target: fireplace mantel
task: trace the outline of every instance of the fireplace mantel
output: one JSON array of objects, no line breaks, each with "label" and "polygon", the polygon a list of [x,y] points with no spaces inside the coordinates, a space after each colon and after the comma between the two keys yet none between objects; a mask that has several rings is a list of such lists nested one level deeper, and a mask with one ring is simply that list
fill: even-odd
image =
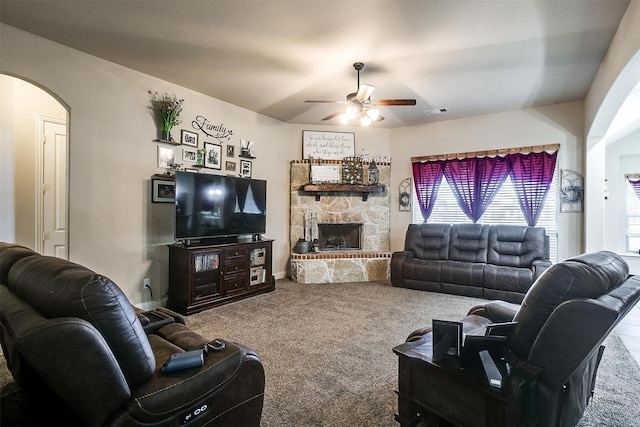
[{"label": "fireplace mantel", "polygon": [[319,201],[322,193],[334,192],[353,193],[362,193],[362,201],[367,201],[369,193],[380,193],[385,191],[385,185],[363,185],[341,184],[305,184],[301,189],[306,192],[314,193],[316,201]]}]

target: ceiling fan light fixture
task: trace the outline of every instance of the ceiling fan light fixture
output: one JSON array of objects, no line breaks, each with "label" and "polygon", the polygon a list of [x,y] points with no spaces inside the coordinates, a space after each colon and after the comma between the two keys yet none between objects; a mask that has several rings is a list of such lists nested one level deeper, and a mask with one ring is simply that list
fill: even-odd
[{"label": "ceiling fan light fixture", "polygon": [[350,120],[356,118],[358,111],[354,106],[350,106],[345,110],[345,114],[349,121]]},{"label": "ceiling fan light fixture", "polygon": [[367,117],[372,121],[376,121],[380,115],[380,111],[378,109],[374,108],[371,108],[366,111],[366,113]]},{"label": "ceiling fan light fixture", "polygon": [[364,67],[364,63],[357,62],[352,65],[357,72],[357,92],[348,93],[345,101],[334,101],[308,100],[304,102],[347,104],[345,110],[335,112],[321,120],[329,120],[337,117],[345,126],[353,120],[359,119],[360,125],[364,127],[370,125],[373,121],[378,122],[386,119],[381,115],[377,106],[416,106],[416,99],[389,99],[375,100],[370,98],[376,87],[368,84],[360,84],[360,72]]}]

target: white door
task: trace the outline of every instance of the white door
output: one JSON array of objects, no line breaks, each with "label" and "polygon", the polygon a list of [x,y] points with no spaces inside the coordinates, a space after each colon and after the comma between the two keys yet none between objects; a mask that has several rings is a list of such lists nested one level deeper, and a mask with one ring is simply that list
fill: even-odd
[{"label": "white door", "polygon": [[41,127],[43,131],[41,172],[42,182],[40,218],[41,230],[40,234],[42,243],[41,252],[44,255],[54,256],[66,259],[68,255],[67,242],[67,146],[66,123],[56,119],[41,117]]}]

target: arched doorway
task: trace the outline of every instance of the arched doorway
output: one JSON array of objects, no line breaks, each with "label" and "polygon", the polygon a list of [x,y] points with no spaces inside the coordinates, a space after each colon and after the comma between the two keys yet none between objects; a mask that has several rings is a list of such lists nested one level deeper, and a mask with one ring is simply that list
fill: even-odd
[{"label": "arched doorway", "polygon": [[[624,232],[615,227],[619,221],[616,214],[620,209],[612,209],[612,204],[621,204],[620,197],[610,197],[605,203],[605,182],[609,181],[608,190],[619,180],[619,166],[613,172],[609,158],[611,153],[616,152],[615,148],[621,140],[621,136],[633,132],[637,135],[640,122],[637,91],[640,84],[640,51],[638,51],[624,67],[611,86],[602,102],[594,119],[586,139],[586,170],[589,171],[585,185],[585,197],[586,203],[585,230],[586,252],[605,249],[620,253],[625,252],[620,246],[615,244],[619,233]],[[640,269],[640,262],[635,258],[626,258],[632,273],[637,274]],[[623,156],[640,155],[640,145],[634,142],[632,150],[625,152]],[[619,113],[631,110],[631,115],[620,121]],[[625,104],[636,102],[636,107],[628,109]],[[612,162],[620,164],[620,157]]]},{"label": "arched doorway", "polygon": [[4,97],[0,107],[2,140],[1,179],[0,200],[2,207],[2,224],[0,228],[0,240],[25,245],[43,254],[68,258],[68,131],[68,110],[59,100],[36,85],[12,76],[0,74],[0,90]]}]

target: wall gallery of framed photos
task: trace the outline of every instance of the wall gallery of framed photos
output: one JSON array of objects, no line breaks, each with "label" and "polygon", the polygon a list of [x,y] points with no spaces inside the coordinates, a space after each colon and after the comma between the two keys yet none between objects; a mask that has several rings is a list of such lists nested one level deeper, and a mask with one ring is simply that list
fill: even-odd
[{"label": "wall gallery of framed photos", "polygon": [[179,141],[171,140],[154,140],[160,143],[157,148],[157,168],[168,170],[164,173],[169,176],[176,170],[186,170],[192,172],[207,173],[217,171],[225,171],[228,175],[235,174],[244,177],[252,177],[252,160],[255,159],[254,152],[254,141],[247,141],[241,138],[238,146],[226,141],[212,138],[215,142],[201,140],[200,133],[181,128]]}]

